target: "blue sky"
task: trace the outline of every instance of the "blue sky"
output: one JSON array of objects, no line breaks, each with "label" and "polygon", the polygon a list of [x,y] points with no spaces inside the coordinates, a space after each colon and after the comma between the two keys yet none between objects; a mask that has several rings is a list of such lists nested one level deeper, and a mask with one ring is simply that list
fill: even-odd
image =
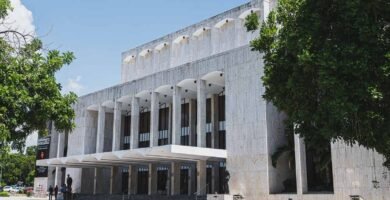
[{"label": "blue sky", "polygon": [[34,26],[37,34],[48,48],[52,48],[74,52],[77,59],[69,66],[65,66],[57,75],[57,79],[63,86],[65,90],[73,90],[81,95],[115,85],[120,83],[120,65],[122,52],[212,16],[247,2],[250,0],[140,0],[65,0],[21,0],[25,7],[32,12]]}]

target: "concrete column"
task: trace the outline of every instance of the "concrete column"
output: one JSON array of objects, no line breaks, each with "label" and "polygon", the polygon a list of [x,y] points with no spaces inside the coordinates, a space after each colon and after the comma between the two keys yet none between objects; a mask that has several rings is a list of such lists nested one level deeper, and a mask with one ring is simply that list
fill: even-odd
[{"label": "concrete column", "polygon": [[104,138],[105,120],[105,108],[103,105],[99,105],[98,116],[98,120],[97,135],[96,152],[97,153],[101,153],[103,152],[104,144]]},{"label": "concrete column", "polygon": [[60,169],[62,168],[58,167],[55,167],[55,175],[54,184],[53,188],[54,187],[57,185],[60,189],[61,187],[60,180],[61,176]]},{"label": "concrete column", "polygon": [[120,149],[121,141],[121,121],[122,117],[121,112],[122,103],[117,101],[115,101],[113,119],[113,138],[112,151],[119,151]]},{"label": "concrete column", "polygon": [[158,146],[158,138],[159,112],[159,94],[156,92],[152,92],[151,97],[151,110],[150,115],[151,113],[150,128],[150,147],[157,146]]},{"label": "concrete column", "polygon": [[148,195],[153,195],[157,194],[157,171],[156,164],[149,163],[149,167],[148,188]]},{"label": "concrete column", "polygon": [[98,169],[96,168],[94,168],[94,177],[93,190],[93,194],[96,194],[97,190],[97,179]]},{"label": "concrete column", "polygon": [[132,178],[133,171],[132,170],[132,165],[129,165],[128,168],[128,175],[129,173],[128,180],[128,195],[135,194],[133,193],[132,192],[132,185],[134,180]]},{"label": "concrete column", "polygon": [[173,116],[172,121],[173,119],[172,138],[172,144],[180,145],[180,141],[181,123],[181,88],[177,86],[174,87],[173,96],[173,105],[172,103],[173,111]]},{"label": "concrete column", "polygon": [[168,127],[168,143],[171,144],[172,144],[172,113],[173,115],[172,109],[173,111],[172,103],[169,103],[168,107],[169,111]]},{"label": "concrete column", "polygon": [[190,99],[189,104],[189,116],[190,134],[190,143],[189,141],[190,146],[196,146],[197,141],[196,140],[196,117],[197,113],[196,104],[196,100],[192,99]]},{"label": "concrete column", "polygon": [[262,19],[263,17],[264,21],[266,21],[270,12],[270,0],[263,0],[262,3],[263,10],[262,15],[263,13]]},{"label": "concrete column", "polygon": [[130,147],[132,149],[138,148],[138,144],[139,126],[139,119],[140,115],[139,104],[139,98],[135,97],[132,98],[131,113],[131,124]]},{"label": "concrete column", "polygon": [[63,157],[64,153],[65,141],[65,134],[63,133],[58,133],[58,137],[57,152],[57,158]]},{"label": "concrete column", "polygon": [[[84,110],[85,113],[83,130],[84,134],[84,138],[80,140],[82,140],[82,153],[83,155],[93,153],[95,153],[96,147],[97,132],[92,132],[92,128],[93,129],[97,128],[94,125],[94,118],[92,114],[94,111],[90,111],[87,109]],[[92,143],[94,142],[95,144]]]},{"label": "concrete column", "polygon": [[298,195],[302,195],[308,191],[307,178],[306,159],[306,153],[304,139],[299,136],[300,135],[294,135],[295,157],[296,169],[297,192]]},{"label": "concrete column", "polygon": [[171,173],[171,195],[179,195],[180,193],[180,164],[176,162],[172,162],[171,165],[171,169],[170,167]]},{"label": "concrete column", "polygon": [[211,98],[211,120],[213,128],[212,129],[212,148],[219,148],[219,129],[218,106],[218,94],[213,94]]},{"label": "concrete column", "polygon": [[197,82],[197,131],[197,146],[200,147],[206,147],[206,87],[206,83],[204,80],[200,79]]},{"label": "concrete column", "polygon": [[115,170],[118,170],[114,168],[116,167],[111,167],[110,178],[110,187],[109,194],[113,194],[114,186],[114,182]]},{"label": "concrete column", "polygon": [[207,182],[206,177],[207,172],[206,165],[206,161],[202,160],[198,161],[197,160],[197,165],[196,170],[197,168],[197,194],[200,195],[206,195],[206,186]]},{"label": "concrete column", "polygon": [[131,177],[130,192],[130,194],[137,194],[137,189],[138,173],[138,167],[136,166],[132,166],[131,169],[132,170],[128,172],[131,173],[131,176],[128,177]]}]

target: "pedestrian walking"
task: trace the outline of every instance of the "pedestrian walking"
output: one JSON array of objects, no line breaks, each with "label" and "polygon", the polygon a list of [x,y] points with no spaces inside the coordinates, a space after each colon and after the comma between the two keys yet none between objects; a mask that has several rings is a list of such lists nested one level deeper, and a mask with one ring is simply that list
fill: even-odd
[{"label": "pedestrian walking", "polygon": [[54,194],[55,200],[57,200],[58,192],[58,186],[56,185],[54,189]]},{"label": "pedestrian walking", "polygon": [[49,200],[52,200],[53,192],[53,188],[50,184],[49,191]]}]

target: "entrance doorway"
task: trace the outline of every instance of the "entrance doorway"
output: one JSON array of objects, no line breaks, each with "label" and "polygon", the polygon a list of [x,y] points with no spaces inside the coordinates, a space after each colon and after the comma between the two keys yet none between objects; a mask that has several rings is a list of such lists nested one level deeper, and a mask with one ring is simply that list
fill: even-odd
[{"label": "entrance doorway", "polygon": [[212,167],[211,165],[207,165],[206,172],[206,192],[207,194],[211,194],[213,193],[212,190]]},{"label": "entrance doorway", "polygon": [[148,179],[149,173],[148,168],[139,168],[138,171],[137,192],[137,194],[148,194]]},{"label": "entrance doorway", "polygon": [[188,194],[189,180],[189,173],[190,167],[186,166],[182,166],[180,172],[180,194],[182,195],[186,195]]},{"label": "entrance doorway", "polygon": [[167,195],[168,193],[168,168],[166,167],[158,167],[157,170],[157,190],[158,194],[163,195]]}]

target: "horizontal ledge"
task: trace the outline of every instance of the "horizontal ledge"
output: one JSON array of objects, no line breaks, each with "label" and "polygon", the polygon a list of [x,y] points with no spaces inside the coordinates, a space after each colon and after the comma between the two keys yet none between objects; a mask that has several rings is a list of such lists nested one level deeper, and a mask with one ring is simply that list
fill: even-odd
[{"label": "horizontal ledge", "polygon": [[176,145],[167,145],[163,146],[159,146],[146,148],[140,148],[127,150],[123,150],[111,152],[95,153],[96,154],[77,155],[73,156],[40,160],[36,161],[37,166],[85,166],[93,166],[123,164],[137,163],[160,162],[185,161],[194,162],[201,160],[208,160],[213,161],[222,160],[227,158],[227,154],[226,150],[188,146]]}]

